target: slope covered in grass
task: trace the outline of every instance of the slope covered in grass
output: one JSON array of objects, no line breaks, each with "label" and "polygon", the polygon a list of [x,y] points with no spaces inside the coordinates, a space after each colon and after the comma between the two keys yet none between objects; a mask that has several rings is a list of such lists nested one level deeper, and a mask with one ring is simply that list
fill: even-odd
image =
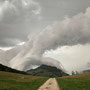
[{"label": "slope covered in grass", "polygon": [[52,66],[45,65],[41,65],[41,66],[35,69],[30,70],[26,71],[31,75],[36,76],[49,77],[56,77],[67,76],[68,74],[57,68]]},{"label": "slope covered in grass", "polygon": [[15,73],[24,74],[28,74],[26,72],[17,70],[6,66],[1,64],[0,65],[0,71],[10,72]]},{"label": "slope covered in grass", "polygon": [[36,90],[49,78],[36,77],[27,75],[17,74],[13,73],[3,72],[0,71],[0,90]]},{"label": "slope covered in grass", "polygon": [[90,73],[87,73],[79,75],[68,76],[60,78],[57,78],[57,81],[61,89],[62,90],[90,90]]}]

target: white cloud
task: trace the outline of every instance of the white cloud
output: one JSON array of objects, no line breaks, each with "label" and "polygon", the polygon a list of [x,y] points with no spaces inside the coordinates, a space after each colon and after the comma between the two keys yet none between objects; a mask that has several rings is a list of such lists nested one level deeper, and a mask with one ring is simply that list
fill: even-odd
[{"label": "white cloud", "polygon": [[44,55],[46,57],[50,57],[55,59],[61,62],[65,69],[70,73],[73,71],[81,71],[85,69],[89,69],[90,67],[89,68],[87,64],[90,62],[90,56],[88,50],[90,48],[90,44],[85,44],[87,45],[80,45],[70,46],[66,46],[56,49],[58,50],[53,50],[45,52]]},{"label": "white cloud", "polygon": [[11,49],[15,47],[0,47],[0,49],[6,51]]},{"label": "white cloud", "polygon": [[85,12],[86,17],[90,18],[90,8],[89,6],[86,10],[86,14]]},{"label": "white cloud", "polygon": [[25,44],[25,42],[21,42],[17,45],[21,45]]}]

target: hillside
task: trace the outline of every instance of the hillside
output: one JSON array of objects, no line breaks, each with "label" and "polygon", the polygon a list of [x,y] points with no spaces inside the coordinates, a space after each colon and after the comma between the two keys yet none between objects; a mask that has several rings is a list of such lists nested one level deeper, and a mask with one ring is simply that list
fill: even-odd
[{"label": "hillside", "polygon": [[69,75],[67,74],[61,70],[56,68],[56,67],[49,66],[45,65],[41,65],[41,66],[35,69],[29,70],[27,71],[30,75],[37,76],[50,77],[59,77]]},{"label": "hillside", "polygon": [[4,72],[0,71],[0,90],[36,90],[49,78],[42,77],[44,78],[40,77],[39,77],[27,75],[20,74],[8,72]]},{"label": "hillside", "polygon": [[90,72],[90,70],[84,70],[83,73]]},{"label": "hillside", "polygon": [[1,63],[0,65],[0,71],[10,72],[15,73],[24,74],[28,74],[25,72],[14,69],[11,68],[3,65]]},{"label": "hillside", "polygon": [[59,78],[61,77],[57,78],[58,85],[60,86],[61,90],[90,90],[90,72],[82,74],[78,75],[66,76]]}]

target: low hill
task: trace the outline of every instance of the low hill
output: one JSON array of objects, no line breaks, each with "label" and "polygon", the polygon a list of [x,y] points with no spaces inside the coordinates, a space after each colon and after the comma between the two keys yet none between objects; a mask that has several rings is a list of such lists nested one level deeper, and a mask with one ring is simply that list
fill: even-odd
[{"label": "low hill", "polygon": [[15,73],[24,74],[28,74],[26,72],[17,70],[15,69],[13,69],[4,65],[0,64],[0,71],[10,72]]},{"label": "low hill", "polygon": [[67,76],[68,74],[59,69],[58,69],[55,67],[45,65],[41,65],[41,66],[35,69],[29,70],[27,71],[30,75],[37,76],[50,77],[56,77]]},{"label": "low hill", "polygon": [[84,70],[83,73],[90,72],[90,70]]}]

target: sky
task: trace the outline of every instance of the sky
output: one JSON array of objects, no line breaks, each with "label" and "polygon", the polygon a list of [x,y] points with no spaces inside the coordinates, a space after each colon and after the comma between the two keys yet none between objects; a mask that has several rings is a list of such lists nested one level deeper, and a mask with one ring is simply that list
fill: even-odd
[{"label": "sky", "polygon": [[[9,51],[9,52],[6,51],[3,53],[8,53],[13,51],[13,54],[15,51],[17,55],[14,54],[13,57],[10,61],[11,61],[10,64],[12,67],[16,68],[16,64],[14,64],[18,62],[18,57],[19,59],[22,54],[21,55],[21,48],[23,52],[27,54],[27,56],[26,54],[25,58],[28,56],[31,60],[31,53],[34,53],[35,53],[35,58],[37,56],[41,59],[41,55],[45,56],[43,57],[48,57],[53,58],[60,62],[68,72],[75,70],[90,69],[90,60],[89,51],[90,46],[89,41],[90,43],[90,36],[89,38],[90,33],[89,28],[90,24],[89,20],[90,10],[90,0],[0,0],[0,49],[2,50],[7,50],[15,47],[16,49]],[[38,48],[33,44],[33,48],[35,48],[27,53],[26,46],[29,48],[28,43],[35,43],[38,47]],[[56,36],[52,36],[51,32],[50,31],[48,32],[47,30],[52,30]],[[18,46],[19,47],[21,46],[23,47],[19,48],[20,51],[16,50]],[[42,42],[43,43],[44,43],[45,48],[42,48],[43,46]],[[22,69],[20,65],[22,64],[20,64],[18,68]],[[45,63],[50,60],[47,59],[46,62],[42,62],[44,63]],[[16,62],[12,64],[12,61],[14,61]],[[63,27],[67,27],[69,29],[67,29]],[[53,37],[49,37],[49,35],[51,36]],[[24,47],[24,43],[26,45]],[[45,34],[46,36],[46,37],[44,36]],[[39,53],[37,54],[35,52]],[[3,56],[5,54],[1,55]],[[58,64],[54,65],[57,66],[57,65]],[[81,23],[84,22],[86,23]],[[33,40],[31,39],[34,38]],[[48,41],[46,40],[49,39]],[[56,41],[56,45],[55,43]],[[25,59],[26,60],[24,60],[29,61]]]}]

